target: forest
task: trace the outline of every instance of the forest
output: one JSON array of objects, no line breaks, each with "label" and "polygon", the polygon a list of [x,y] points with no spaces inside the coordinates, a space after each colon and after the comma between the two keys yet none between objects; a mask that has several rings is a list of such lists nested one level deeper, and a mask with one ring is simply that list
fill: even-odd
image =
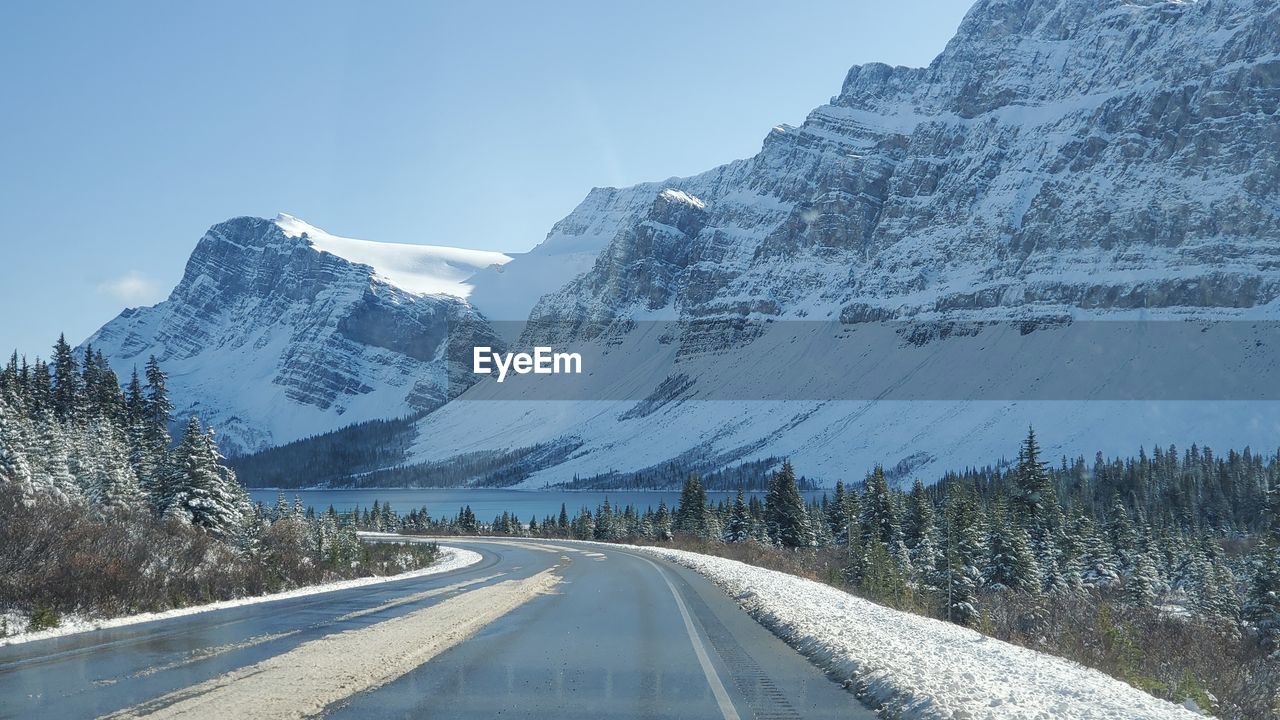
[{"label": "forest", "polygon": [[173,410],[166,387],[166,374],[153,358],[123,386],[102,355],[88,346],[79,355],[60,337],[48,363],[37,358],[32,364],[14,354],[0,373],[0,549],[0,636],[55,628],[67,617],[87,619],[163,610],[213,601],[254,596],[332,580],[397,573],[431,564],[439,550],[433,545],[372,545],[359,542],[353,528],[307,516],[301,507],[267,508],[252,503],[219,452],[212,432],[192,416],[176,443],[170,435]]},{"label": "forest", "polygon": [[1280,713],[1280,455],[1259,455],[1247,449],[1219,455],[1207,448],[1161,448],[1129,458],[1044,461],[1035,431],[1028,431],[1013,465],[950,473],[928,487],[918,479],[907,490],[894,487],[880,468],[809,503],[789,462],[766,477],[764,499],[739,492],[735,501],[710,502],[700,477],[688,475],[677,507],[614,507],[607,499],[596,508],[562,509],[557,515],[522,519],[506,512],[482,521],[466,506],[455,515],[432,517],[424,507],[401,515],[384,503],[343,515],[344,520],[365,528],[437,535],[505,535],[670,545],[731,558],[823,581],[884,605],[968,626],[993,637],[1076,660],[1163,698],[1195,705],[1225,719],[1273,717]]}]

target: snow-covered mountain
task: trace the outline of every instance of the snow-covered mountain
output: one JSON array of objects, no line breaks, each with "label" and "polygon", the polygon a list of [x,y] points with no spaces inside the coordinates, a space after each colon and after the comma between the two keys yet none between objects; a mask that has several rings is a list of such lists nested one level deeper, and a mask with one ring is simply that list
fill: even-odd
[{"label": "snow-covered mountain", "polygon": [[[195,413],[217,430],[223,449],[230,452],[252,451],[366,420],[401,416],[439,406],[449,395],[447,340],[493,342],[486,322],[462,299],[470,289],[463,280],[481,269],[510,259],[499,253],[424,246],[377,243],[334,236],[283,214],[274,220],[244,217],[214,225],[197,244],[182,279],[167,300],[152,307],[126,310],[85,341],[103,351],[123,378],[154,354],[168,373],[178,419]],[[465,375],[452,378],[457,390],[472,380]]]},{"label": "snow-covered mountain", "polygon": [[[1276,318],[1280,282],[1280,6],[1268,1],[981,0],[943,52],[927,69],[868,65],[852,68],[839,94],[798,127],[774,127],[758,155],[688,178],[637,187],[610,228],[590,206],[561,221],[568,227],[594,223],[594,236],[612,236],[590,271],[542,298],[532,312],[526,340],[566,341],[603,332],[602,346],[620,346],[594,372],[629,388],[593,403],[541,402],[485,381],[421,422],[416,457],[437,462],[454,453],[554,445],[565,448],[563,463],[530,474],[526,487],[601,474],[657,473],[671,459],[708,469],[788,454],[809,476],[857,478],[876,461],[931,476],[931,472],[1011,455],[1019,434],[1032,422],[1057,453],[1125,452],[1156,442],[1275,446],[1280,416],[1272,403],[985,401],[864,402],[846,398],[734,403],[718,392],[727,368],[753,368],[761,383],[793,370],[798,359],[758,340],[735,338],[711,353],[704,338],[644,338],[635,321],[733,319],[830,322],[835,329],[885,319],[1103,318],[1107,319]],[[1012,365],[1028,369],[1027,398],[1056,367],[1051,342]],[[902,368],[952,354],[948,341],[931,342]],[[637,362],[664,352],[694,356],[683,364]],[[875,363],[850,362],[848,373],[867,372]]]},{"label": "snow-covered mountain", "polygon": [[[657,474],[670,461],[708,471],[788,455],[810,478],[857,478],[876,461],[929,479],[941,468],[988,462],[1011,452],[1028,424],[1036,424],[1051,453],[1125,452],[1156,442],[1274,447],[1280,426],[1276,402],[1121,402],[1101,391],[1089,402],[1048,401],[1035,392],[1058,358],[1050,340],[1004,365],[1026,393],[974,401],[944,393],[913,401],[821,393],[826,376],[793,399],[746,400],[725,389],[734,370],[740,387],[804,367],[784,334],[740,331],[772,323],[829,324],[832,335],[880,321],[1270,319],[1280,316],[1280,11],[1272,0],[979,0],[938,59],[926,68],[854,66],[837,95],[796,127],[774,127],[758,154],[692,177],[593,192],[533,250],[507,261],[469,254],[438,271],[442,250],[420,264],[395,251],[332,242],[284,217],[276,222],[235,220],[263,239],[212,252],[226,231],[210,231],[175,295],[155,309],[128,311],[90,340],[124,364],[157,349],[187,396],[220,408],[245,447],[256,447],[362,419],[431,406],[443,397],[441,355],[422,360],[397,348],[445,314],[514,343],[594,344],[593,397],[547,400],[530,386],[478,383],[420,421],[410,460],[438,464],[462,456],[528,488],[583,477]],[[912,350],[862,354],[845,368],[846,375],[883,372],[885,356],[906,369],[964,355],[967,339],[938,336]],[[265,292],[218,269],[264,266],[254,247],[270,247],[269,277],[299,276],[306,293]],[[1231,367],[1240,373],[1267,372],[1271,356],[1261,351]],[[343,321],[370,303],[377,323]],[[228,377],[232,363],[257,368],[251,377]],[[418,284],[413,267],[443,284]]]}]

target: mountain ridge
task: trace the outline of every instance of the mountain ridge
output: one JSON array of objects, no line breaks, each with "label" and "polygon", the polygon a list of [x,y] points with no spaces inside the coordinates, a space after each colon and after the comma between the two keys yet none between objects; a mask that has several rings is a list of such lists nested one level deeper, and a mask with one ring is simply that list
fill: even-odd
[{"label": "mountain ridge", "polygon": [[[780,124],[766,135],[759,153],[694,176],[593,191],[532,250],[458,280],[471,287],[466,300],[435,299],[476,336],[504,343],[605,340],[631,349],[600,369],[661,400],[557,402],[495,394],[490,382],[450,373],[436,345],[428,368],[393,358],[374,364],[389,373],[425,373],[438,380],[423,392],[429,403],[389,402],[382,418],[428,409],[406,461],[434,466],[465,454],[504,457],[521,448],[561,448],[543,455],[555,462],[520,474],[524,488],[581,477],[642,473],[678,458],[695,458],[710,471],[786,456],[824,482],[856,476],[878,462],[917,473],[945,460],[949,466],[990,463],[1030,423],[1042,428],[1050,452],[1121,451],[1155,440],[1208,441],[1237,446],[1280,430],[1275,411],[1262,403],[1232,409],[1152,404],[1127,407],[1140,422],[1115,422],[1119,405],[936,401],[902,405],[833,398],[760,405],[709,402],[720,385],[709,364],[676,376],[634,360],[678,346],[727,365],[760,365],[762,372],[792,369],[760,363],[772,350],[745,337],[724,343],[718,357],[709,335],[685,326],[712,321],[798,321],[843,327],[876,322],[998,322],[1024,319],[1207,320],[1275,319],[1280,300],[1280,7],[1260,1],[981,0],[937,59],[922,69],[863,64],[849,70],[838,94],[795,127]],[[386,345],[411,360],[417,349],[392,343],[429,327],[405,308],[423,302],[383,290],[366,322],[382,329],[365,338],[346,326],[359,345],[334,354],[343,382],[359,383],[366,354]],[[122,315],[137,332],[96,334],[137,356],[149,329]],[[637,323],[683,323],[671,333],[637,334]],[[152,345],[180,354],[185,341],[167,338]],[[1191,429],[1214,416],[1213,438]],[[921,363],[948,346],[922,348]],[[1051,350],[1042,349],[1034,362],[1053,363]],[[341,397],[368,397],[357,384]],[[332,428],[315,423],[297,437]],[[348,281],[375,288],[376,277]]]}]

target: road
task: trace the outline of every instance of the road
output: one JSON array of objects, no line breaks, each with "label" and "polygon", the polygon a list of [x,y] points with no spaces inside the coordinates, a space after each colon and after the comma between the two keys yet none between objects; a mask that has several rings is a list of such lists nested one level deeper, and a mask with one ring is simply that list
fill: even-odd
[{"label": "road", "polygon": [[420,578],[210,612],[0,648],[0,718],[213,717],[447,718],[850,718],[870,720],[875,717],[848,692],[751,619],[719,589],[691,570],[615,548],[543,541],[450,539],[446,544],[479,552],[483,560],[466,568]]}]

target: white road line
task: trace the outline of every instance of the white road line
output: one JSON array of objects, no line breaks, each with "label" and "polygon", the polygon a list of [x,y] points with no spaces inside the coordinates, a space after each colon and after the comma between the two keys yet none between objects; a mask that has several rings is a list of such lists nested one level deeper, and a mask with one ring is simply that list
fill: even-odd
[{"label": "white road line", "polygon": [[666,583],[674,598],[697,657],[714,695],[724,720],[741,720],[723,684],[710,660],[704,645],[693,623],[690,615],[679,593],[664,571],[655,563],[647,558],[636,556],[650,564]]}]

